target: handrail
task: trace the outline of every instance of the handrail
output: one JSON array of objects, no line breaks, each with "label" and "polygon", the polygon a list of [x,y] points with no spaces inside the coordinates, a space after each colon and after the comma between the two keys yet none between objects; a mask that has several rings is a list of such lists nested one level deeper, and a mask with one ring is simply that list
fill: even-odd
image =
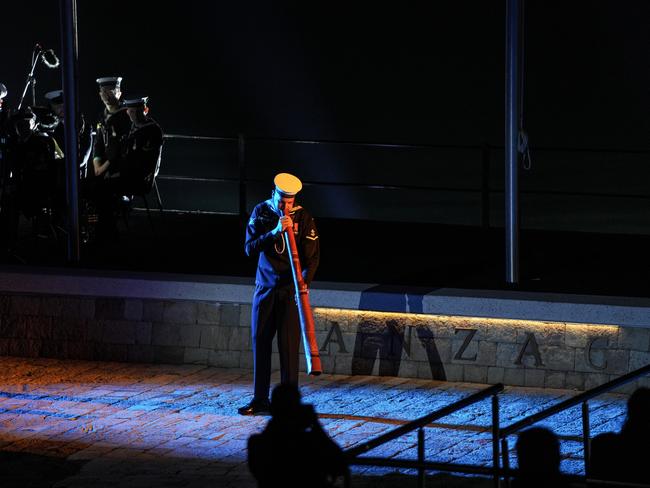
[{"label": "handrail", "polygon": [[[485,147],[489,147],[493,149],[503,149],[504,145],[482,144],[471,144],[465,145],[455,144],[433,144],[411,143],[381,143],[362,141],[313,140],[305,139],[278,138],[262,137],[252,137],[248,136],[245,141],[258,142],[272,142],[323,145],[345,145],[392,148],[429,148],[452,149],[481,149]],[[646,148],[635,148],[631,149],[609,148],[551,147],[533,147],[532,150],[542,151],[588,152],[634,154],[637,153],[643,154],[650,153],[650,149]],[[209,136],[196,136],[177,134],[165,134],[164,137],[170,139],[187,139],[220,140],[236,142],[239,138],[235,137]]]},{"label": "handrail", "polygon": [[504,389],[504,385],[499,383],[466,397],[451,404],[390,431],[360,445],[351,448],[345,451],[349,457],[355,457],[383,444],[414,430],[425,426],[438,419],[451,414],[459,410],[500,392]]},{"label": "handrail", "polygon": [[550,407],[501,429],[500,438],[505,438],[522,429],[537,422],[555,414],[584,402],[610,390],[623,385],[633,380],[642,375],[650,373],[650,364],[645,366],[620,377],[584,392]]}]

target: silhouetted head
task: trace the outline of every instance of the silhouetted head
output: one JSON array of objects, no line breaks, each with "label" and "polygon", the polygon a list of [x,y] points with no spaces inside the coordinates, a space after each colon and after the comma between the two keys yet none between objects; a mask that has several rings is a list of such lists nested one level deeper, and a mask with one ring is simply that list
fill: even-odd
[{"label": "silhouetted head", "polygon": [[290,418],[296,415],[300,411],[301,405],[301,396],[298,386],[291,384],[280,384],[274,388],[271,397],[271,413],[274,418]]},{"label": "silhouetted head", "polygon": [[560,458],[559,442],[556,435],[551,431],[545,428],[531,428],[520,433],[516,445],[516,449],[519,469],[522,476],[539,476],[547,478],[559,474]]},{"label": "silhouetted head", "polygon": [[647,434],[650,430],[650,388],[639,388],[629,397],[627,404],[627,417],[624,430],[637,435],[641,433]]}]

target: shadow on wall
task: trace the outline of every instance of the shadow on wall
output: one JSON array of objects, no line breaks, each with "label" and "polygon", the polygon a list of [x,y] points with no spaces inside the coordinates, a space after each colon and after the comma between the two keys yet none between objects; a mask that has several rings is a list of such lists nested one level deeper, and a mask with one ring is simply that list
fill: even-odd
[{"label": "shadow on wall", "polygon": [[[405,348],[405,326],[394,320],[383,321],[368,319],[359,324],[356,335],[352,363],[352,375],[371,375],[376,361],[379,360],[378,371],[379,376],[398,376],[402,357],[402,352]],[[423,313],[423,296],[431,290],[421,288],[412,290],[385,285],[377,285],[362,292],[358,310],[412,313]],[[426,352],[433,380],[446,381],[446,376],[439,352],[434,340],[433,333],[427,327],[416,327],[417,337]]]}]

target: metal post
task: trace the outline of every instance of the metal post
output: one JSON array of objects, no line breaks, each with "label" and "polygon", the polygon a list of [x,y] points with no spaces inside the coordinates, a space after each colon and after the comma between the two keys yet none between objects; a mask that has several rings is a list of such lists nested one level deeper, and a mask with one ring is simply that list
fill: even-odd
[{"label": "metal post", "polygon": [[502,459],[502,466],[504,473],[505,487],[510,487],[510,476],[509,471],[510,467],[509,462],[509,448],[507,438],[503,438],[502,441],[501,451]]},{"label": "metal post", "polygon": [[[425,443],[424,429],[421,426],[418,430],[418,462],[422,464],[424,463]],[[425,470],[422,466],[418,468],[418,488],[424,488],[425,484]]]},{"label": "metal post", "polygon": [[238,136],[238,149],[239,181],[239,214],[241,221],[245,224],[248,218],[246,204],[247,199],[246,186],[246,177],[245,150],[245,140],[244,135],[240,133]]},{"label": "metal post", "polygon": [[519,51],[521,10],[520,9],[521,0],[506,0],[506,88],[505,99],[506,103],[505,112],[505,148],[506,162],[505,201],[506,205],[505,214],[506,250],[506,281],[510,284],[516,284],[519,280],[519,207],[518,170],[519,154],[518,150],[519,130],[519,86],[520,74]]},{"label": "metal post", "polygon": [[77,62],[78,58],[77,27],[77,9],[76,0],[60,0],[61,31],[62,47],[62,85],[64,93],[66,165],[67,234],[67,257],[69,262],[75,264],[79,263],[80,256],[78,188],[79,170],[78,119],[77,106]]},{"label": "metal post", "polygon": [[498,396],[493,394],[492,399],[492,443],[493,451],[494,487],[499,488],[499,441],[500,429],[499,406]]},{"label": "metal post", "polygon": [[590,448],[590,426],[589,411],[588,402],[584,401],[582,404],[582,416],[583,438],[584,465],[585,475],[588,479],[590,473],[589,472]]}]

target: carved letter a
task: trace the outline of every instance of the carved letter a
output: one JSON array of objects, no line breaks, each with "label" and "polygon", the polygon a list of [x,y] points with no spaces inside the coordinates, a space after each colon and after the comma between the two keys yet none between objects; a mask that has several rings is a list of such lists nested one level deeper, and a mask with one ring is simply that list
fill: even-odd
[{"label": "carved letter a", "polygon": [[527,338],[514,364],[521,365],[524,355],[532,355],[535,359],[535,366],[544,366],[539,349],[538,344],[533,333],[527,333]]}]

